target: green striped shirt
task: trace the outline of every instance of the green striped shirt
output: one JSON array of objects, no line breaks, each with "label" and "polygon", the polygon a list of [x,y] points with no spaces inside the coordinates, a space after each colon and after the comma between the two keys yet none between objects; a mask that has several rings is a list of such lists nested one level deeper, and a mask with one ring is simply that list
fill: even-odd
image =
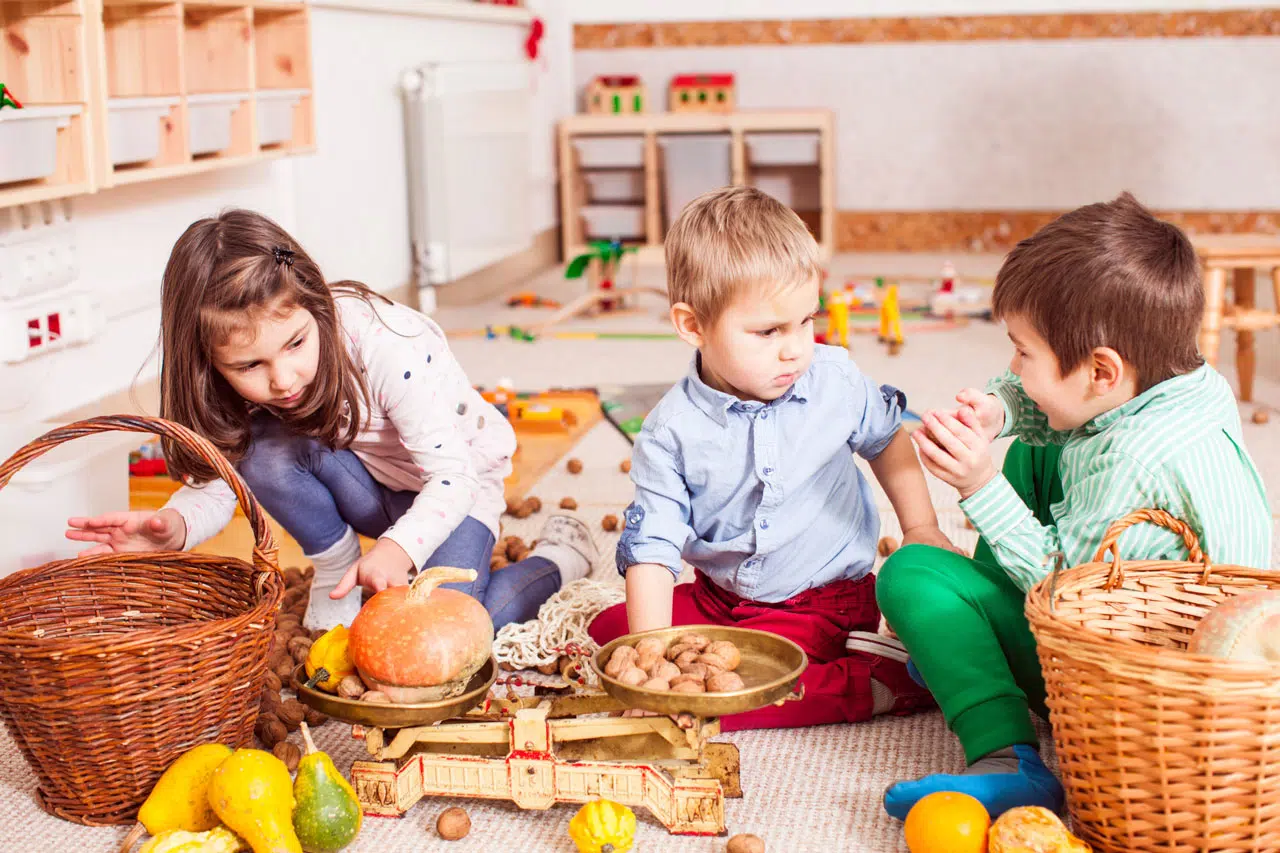
[{"label": "green striped shirt", "polygon": [[[1003,402],[1006,418],[1002,436],[1013,435],[1030,445],[1063,444],[1059,466],[1064,498],[1050,508],[1055,525],[1043,526],[1001,474],[960,504],[978,532],[987,539],[1000,563],[1019,587],[1029,590],[1052,569],[1047,556],[1061,550],[1069,567],[1091,561],[1110,524],[1135,509],[1159,508],[1188,523],[1196,532],[1206,553],[1213,562],[1261,568],[1270,567],[1272,519],[1261,478],[1244,445],[1238,409],[1231,387],[1217,371],[1206,365],[1190,373],[1164,381],[1079,428],[1066,432],[1051,431],[1046,417],[1025,394],[1019,379],[1010,372],[991,382],[986,390]],[[1182,539],[1164,528],[1144,523],[1128,529],[1119,540],[1120,554],[1127,559],[1187,559]]]}]

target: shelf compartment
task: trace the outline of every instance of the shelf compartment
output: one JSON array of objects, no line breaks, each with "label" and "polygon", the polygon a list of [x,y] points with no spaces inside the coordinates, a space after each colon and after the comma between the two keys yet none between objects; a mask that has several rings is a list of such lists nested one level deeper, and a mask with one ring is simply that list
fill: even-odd
[{"label": "shelf compartment", "polygon": [[116,98],[108,101],[108,158],[114,169],[183,163],[185,151],[181,129],[181,99],[175,96],[152,98]]},{"label": "shelf compartment", "polygon": [[0,0],[0,79],[23,104],[30,105],[85,103],[83,35],[84,21],[76,2],[19,2]]},{"label": "shelf compartment", "polygon": [[24,109],[7,109],[0,111],[0,185],[57,179],[60,167],[68,168],[61,160],[62,137],[71,131],[72,119],[79,119],[83,111],[81,107],[74,105],[53,105],[49,106],[31,106]]},{"label": "shelf compartment", "polygon": [[183,35],[183,16],[179,5],[171,3],[147,5],[113,5],[103,8],[103,18],[108,84],[107,90],[109,98],[128,98],[174,96],[182,93],[181,54]]},{"label": "shelf compartment", "polygon": [[184,10],[185,92],[195,94],[214,94],[251,89],[253,82],[251,9],[247,6],[185,5]]},{"label": "shelf compartment", "polygon": [[285,146],[290,147],[309,145],[310,91],[303,89],[288,90],[259,90],[256,94],[258,141],[259,147]]},{"label": "shelf compartment", "polygon": [[188,96],[186,102],[189,133],[189,151],[194,158],[237,157],[252,153],[252,94],[245,92],[207,93]]},{"label": "shelf compartment", "polygon": [[259,7],[254,10],[253,17],[256,81],[259,90],[283,90],[308,88],[312,85],[310,56],[309,19],[305,7],[290,8]]}]

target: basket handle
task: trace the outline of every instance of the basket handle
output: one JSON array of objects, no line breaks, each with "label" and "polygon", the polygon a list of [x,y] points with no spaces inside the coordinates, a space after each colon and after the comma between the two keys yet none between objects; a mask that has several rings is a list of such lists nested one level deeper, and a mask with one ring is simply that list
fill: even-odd
[{"label": "basket handle", "polygon": [[1142,509],[1132,512],[1111,524],[1103,538],[1095,555],[1094,562],[1105,562],[1108,550],[1113,553],[1112,567],[1104,588],[1109,592],[1124,584],[1123,562],[1118,547],[1118,541],[1125,530],[1137,524],[1150,523],[1166,528],[1181,536],[1187,548],[1191,562],[1205,564],[1200,584],[1208,584],[1212,570],[1212,564],[1201,548],[1197,535],[1187,524],[1161,509]]},{"label": "basket handle", "polygon": [[152,434],[171,440],[200,455],[232,489],[254,532],[253,565],[260,572],[279,574],[278,549],[264,513],[245,483],[229,462],[212,443],[182,425],[162,419],[144,416],[114,415],[87,419],[52,430],[21,448],[0,466],[0,489],[7,485],[13,476],[27,464],[59,445],[77,438],[100,433],[118,431]]}]

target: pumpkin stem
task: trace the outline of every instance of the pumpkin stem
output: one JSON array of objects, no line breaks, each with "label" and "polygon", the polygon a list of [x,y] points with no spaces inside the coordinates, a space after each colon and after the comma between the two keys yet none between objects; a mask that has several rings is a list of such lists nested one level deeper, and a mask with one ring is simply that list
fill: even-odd
[{"label": "pumpkin stem", "polygon": [[408,598],[414,601],[424,601],[437,586],[444,583],[468,583],[476,580],[478,575],[475,569],[464,569],[452,567],[433,567],[419,573],[411,585]]},{"label": "pumpkin stem", "polygon": [[607,843],[602,845],[600,849],[600,853],[614,853],[615,847],[612,843]]},{"label": "pumpkin stem", "polygon": [[305,721],[300,723],[299,727],[306,747],[306,754],[310,755],[317,752],[314,742],[310,734],[308,724]]}]

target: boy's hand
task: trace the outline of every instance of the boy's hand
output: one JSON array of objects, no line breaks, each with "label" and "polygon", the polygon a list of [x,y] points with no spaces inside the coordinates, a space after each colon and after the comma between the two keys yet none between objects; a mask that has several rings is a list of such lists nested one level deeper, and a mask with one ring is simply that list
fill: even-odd
[{"label": "boy's hand", "polygon": [[79,517],[70,518],[65,536],[71,540],[98,543],[80,552],[80,557],[114,553],[165,550],[175,551],[184,549],[187,535],[185,520],[175,509],[165,509],[158,512],[140,511],[110,513],[91,518]]},{"label": "boy's hand", "polygon": [[918,544],[927,545],[951,551],[967,556],[964,552],[957,548],[941,530],[939,526],[935,525],[920,525],[904,531],[902,545]]},{"label": "boy's hand", "polygon": [[403,549],[392,540],[379,538],[372,549],[349,567],[346,573],[330,594],[330,599],[342,599],[358,585],[375,593],[392,586],[400,586],[408,584],[408,573],[413,567],[413,561]]},{"label": "boy's hand", "polygon": [[983,487],[995,476],[995,469],[989,453],[990,440],[975,430],[979,428],[978,417],[968,410],[961,410],[959,417],[944,412],[930,411],[925,413],[923,420],[925,428],[914,431],[912,438],[919,449],[924,465],[933,475],[957,489],[963,501]]},{"label": "boy's hand", "polygon": [[973,388],[966,388],[956,395],[956,400],[962,406],[957,415],[963,415],[967,408],[975,420],[964,420],[972,428],[990,442],[996,439],[1004,428],[1005,416],[1004,407],[998,398]]}]

